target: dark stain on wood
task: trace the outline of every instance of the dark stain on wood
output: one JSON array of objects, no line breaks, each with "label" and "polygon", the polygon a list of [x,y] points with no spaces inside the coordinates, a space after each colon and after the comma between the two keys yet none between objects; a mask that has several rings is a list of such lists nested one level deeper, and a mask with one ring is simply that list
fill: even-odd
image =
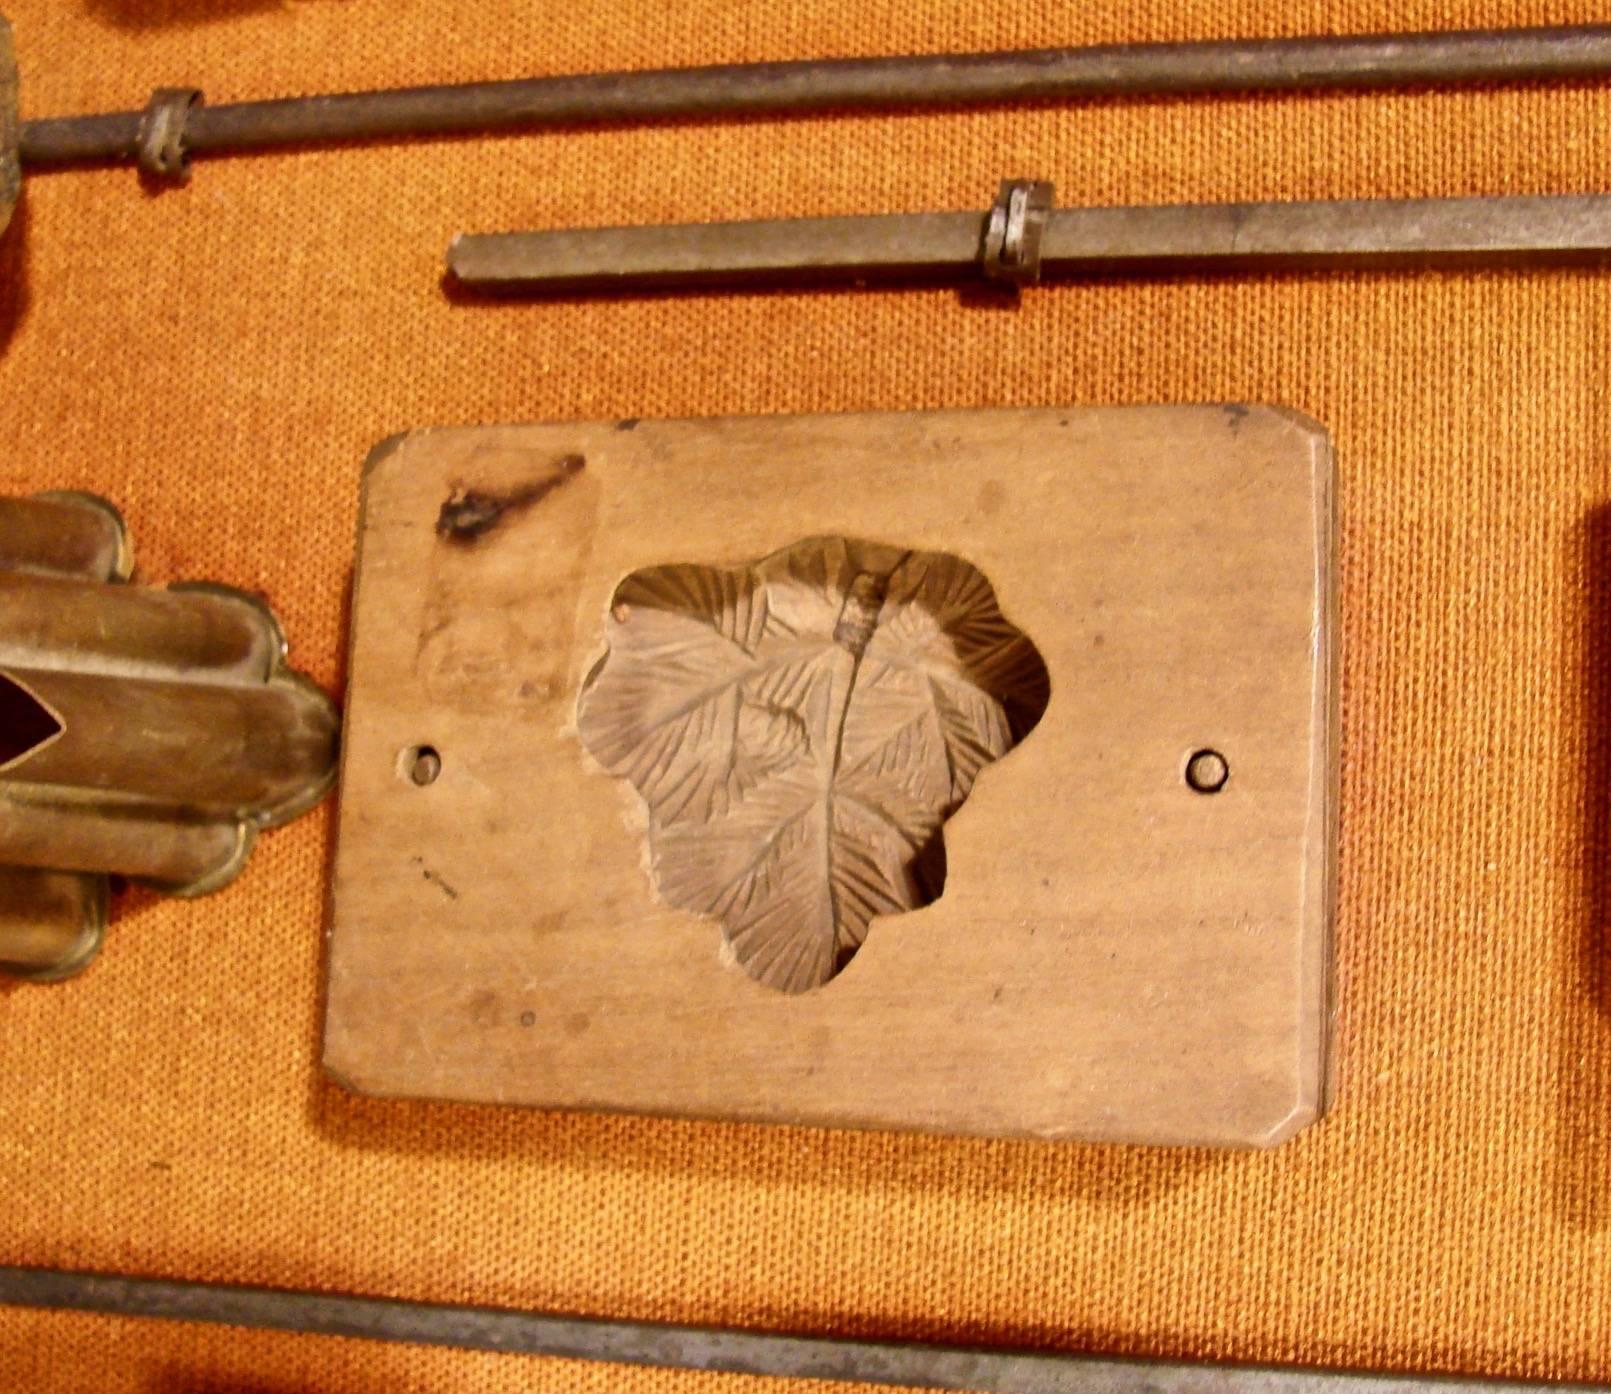
[{"label": "dark stain on wood", "polygon": [[537,504],[584,469],[586,460],[580,455],[572,454],[561,458],[550,473],[539,479],[502,493],[457,486],[440,508],[436,524],[437,536],[450,543],[472,544],[499,526],[510,514],[520,512]]},{"label": "dark stain on wood", "polygon": [[456,901],[459,897],[459,892],[444,878],[438,873],[426,867],[422,874],[426,881],[438,887],[448,899]]},{"label": "dark stain on wood", "polygon": [[421,869],[422,877],[424,881],[435,886],[449,899],[455,901],[459,899],[459,891],[437,872],[425,864],[423,858],[417,855],[410,859]]}]

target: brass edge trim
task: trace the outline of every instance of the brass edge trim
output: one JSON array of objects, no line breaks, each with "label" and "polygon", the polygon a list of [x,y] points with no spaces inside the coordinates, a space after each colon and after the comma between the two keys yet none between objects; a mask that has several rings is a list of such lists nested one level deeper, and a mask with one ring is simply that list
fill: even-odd
[{"label": "brass edge trim", "polygon": [[244,869],[255,845],[257,828],[250,820],[240,819],[234,823],[236,839],[229,856],[215,868],[186,883],[172,883],[144,877],[130,878],[134,882],[171,897],[185,899],[202,897],[222,889],[236,879]]},{"label": "brass edge trim", "polygon": [[297,690],[309,701],[321,707],[329,714],[332,724],[332,747],[330,760],[320,777],[281,803],[266,809],[254,810],[249,815],[257,827],[267,829],[284,825],[316,806],[333,789],[339,775],[341,743],[341,713],[333,699],[307,675],[283,665],[270,679],[269,686],[283,686]]}]

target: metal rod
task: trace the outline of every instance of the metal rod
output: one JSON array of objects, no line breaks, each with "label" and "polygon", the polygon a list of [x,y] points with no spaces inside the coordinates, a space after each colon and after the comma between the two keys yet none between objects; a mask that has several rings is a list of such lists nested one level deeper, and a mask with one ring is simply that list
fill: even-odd
[{"label": "metal rod", "polygon": [[1604,1386],[1523,1383],[1492,1379],[1359,1373],[1318,1369],[1214,1365],[797,1336],[766,1332],[573,1317],[508,1310],[19,1267],[0,1267],[0,1303],[37,1308],[65,1309],[648,1366],[1007,1394],[1547,1394],[1611,1394]]},{"label": "metal rod", "polygon": [[[1604,263],[1611,260],[1611,195],[1392,201],[1388,200],[1063,209],[1050,212],[1040,244],[1039,273],[1047,277],[1175,272],[1236,272]],[[464,235],[454,240],[448,254],[448,267],[459,283],[484,290],[556,293],[908,279],[953,281],[979,277],[985,218],[970,212]]]},{"label": "metal rod", "polygon": [[[1599,80],[1611,75],[1611,25],[1410,34],[1111,45],[969,54],[779,62],[535,78],[197,106],[185,119],[182,145],[190,153],[508,129],[643,122],[676,118],[993,104],[1030,100],[1226,93],[1302,89],[1355,89],[1504,82]],[[28,166],[120,161],[138,157],[146,112],[33,119],[20,127],[20,157]]]}]

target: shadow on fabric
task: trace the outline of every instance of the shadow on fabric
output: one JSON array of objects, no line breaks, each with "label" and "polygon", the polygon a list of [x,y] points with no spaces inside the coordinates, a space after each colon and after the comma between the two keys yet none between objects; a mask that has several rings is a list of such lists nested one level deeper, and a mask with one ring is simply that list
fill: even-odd
[{"label": "shadow on fabric", "polygon": [[1556,1197],[1560,1215],[1571,1223],[1597,1231],[1611,1223],[1611,503],[1593,506],[1573,536],[1567,574],[1582,577],[1578,643],[1569,647],[1573,664],[1567,691],[1578,694],[1577,722],[1567,721],[1567,760],[1581,760],[1581,807],[1570,811],[1572,820],[1581,827],[1580,863],[1577,869],[1581,928],[1563,965],[1563,986],[1573,999],[1565,1010],[1555,1074],[1559,1081]]},{"label": "shadow on fabric", "polygon": [[0,237],[0,357],[4,354],[26,317],[31,305],[31,294],[28,278],[28,253],[30,209],[25,191],[15,209],[9,225]]},{"label": "shadow on fabric", "polygon": [[240,1379],[170,1365],[164,1367],[149,1384],[149,1394],[313,1394],[311,1387],[298,1383],[294,1385],[279,1382],[270,1384],[254,1378]]},{"label": "shadow on fabric", "polygon": [[302,3],[304,0],[84,0],[84,10],[95,20],[123,30],[145,31],[190,27],[286,9],[290,3]]},{"label": "shadow on fabric", "polygon": [[777,1183],[827,1176],[844,1178],[846,1185],[946,1191],[971,1189],[988,1194],[1028,1192],[1039,1198],[1087,1201],[1120,1207],[1147,1203],[1207,1174],[1269,1166],[1274,1152],[989,1138],[536,1109],[504,1105],[397,1099],[359,1095],[317,1071],[311,1078],[305,1114],[312,1129],[339,1146],[415,1159],[436,1158],[650,1175],[673,1173],[704,1180],[727,1180],[737,1173]]}]

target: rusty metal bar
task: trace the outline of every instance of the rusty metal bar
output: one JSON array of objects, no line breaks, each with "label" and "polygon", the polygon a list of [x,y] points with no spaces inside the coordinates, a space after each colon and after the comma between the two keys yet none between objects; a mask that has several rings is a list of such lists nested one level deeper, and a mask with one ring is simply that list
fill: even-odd
[{"label": "rusty metal bar", "polygon": [[1507,82],[1602,80],[1611,74],[1611,26],[1590,26],[1380,35],[1111,45],[969,54],[779,62],[535,78],[194,106],[182,118],[170,100],[136,112],[34,119],[21,125],[21,161],[32,166],[136,160],[160,117],[164,160],[182,164],[184,155],[345,141],[427,137],[463,132],[648,122],[682,118],[994,104],[1025,101],[1318,89],[1372,90],[1392,87]]},{"label": "rusty metal bar", "polygon": [[910,279],[958,280],[977,276],[982,246],[982,217],[977,213],[950,212],[866,217],[817,218],[461,235],[453,240],[446,259],[451,274],[462,285],[484,291],[557,293],[759,285],[803,285],[817,282]]},{"label": "rusty metal bar", "polygon": [[[1046,278],[1099,275],[1590,264],[1611,262],[1611,195],[1416,200],[1383,200],[1058,209],[1049,213],[1039,246],[1038,271]],[[448,250],[448,268],[462,285],[491,292],[561,293],[902,280],[975,280],[984,274],[986,215],[959,212],[836,218],[542,231],[459,236]]]},{"label": "rusty metal bar", "polygon": [[1000,1349],[975,1349],[578,1317],[533,1312],[31,1268],[0,1267],[0,1303],[514,1353],[534,1354],[632,1365],[1006,1394],[1611,1394],[1607,1387],[1319,1369],[1218,1365]]}]

